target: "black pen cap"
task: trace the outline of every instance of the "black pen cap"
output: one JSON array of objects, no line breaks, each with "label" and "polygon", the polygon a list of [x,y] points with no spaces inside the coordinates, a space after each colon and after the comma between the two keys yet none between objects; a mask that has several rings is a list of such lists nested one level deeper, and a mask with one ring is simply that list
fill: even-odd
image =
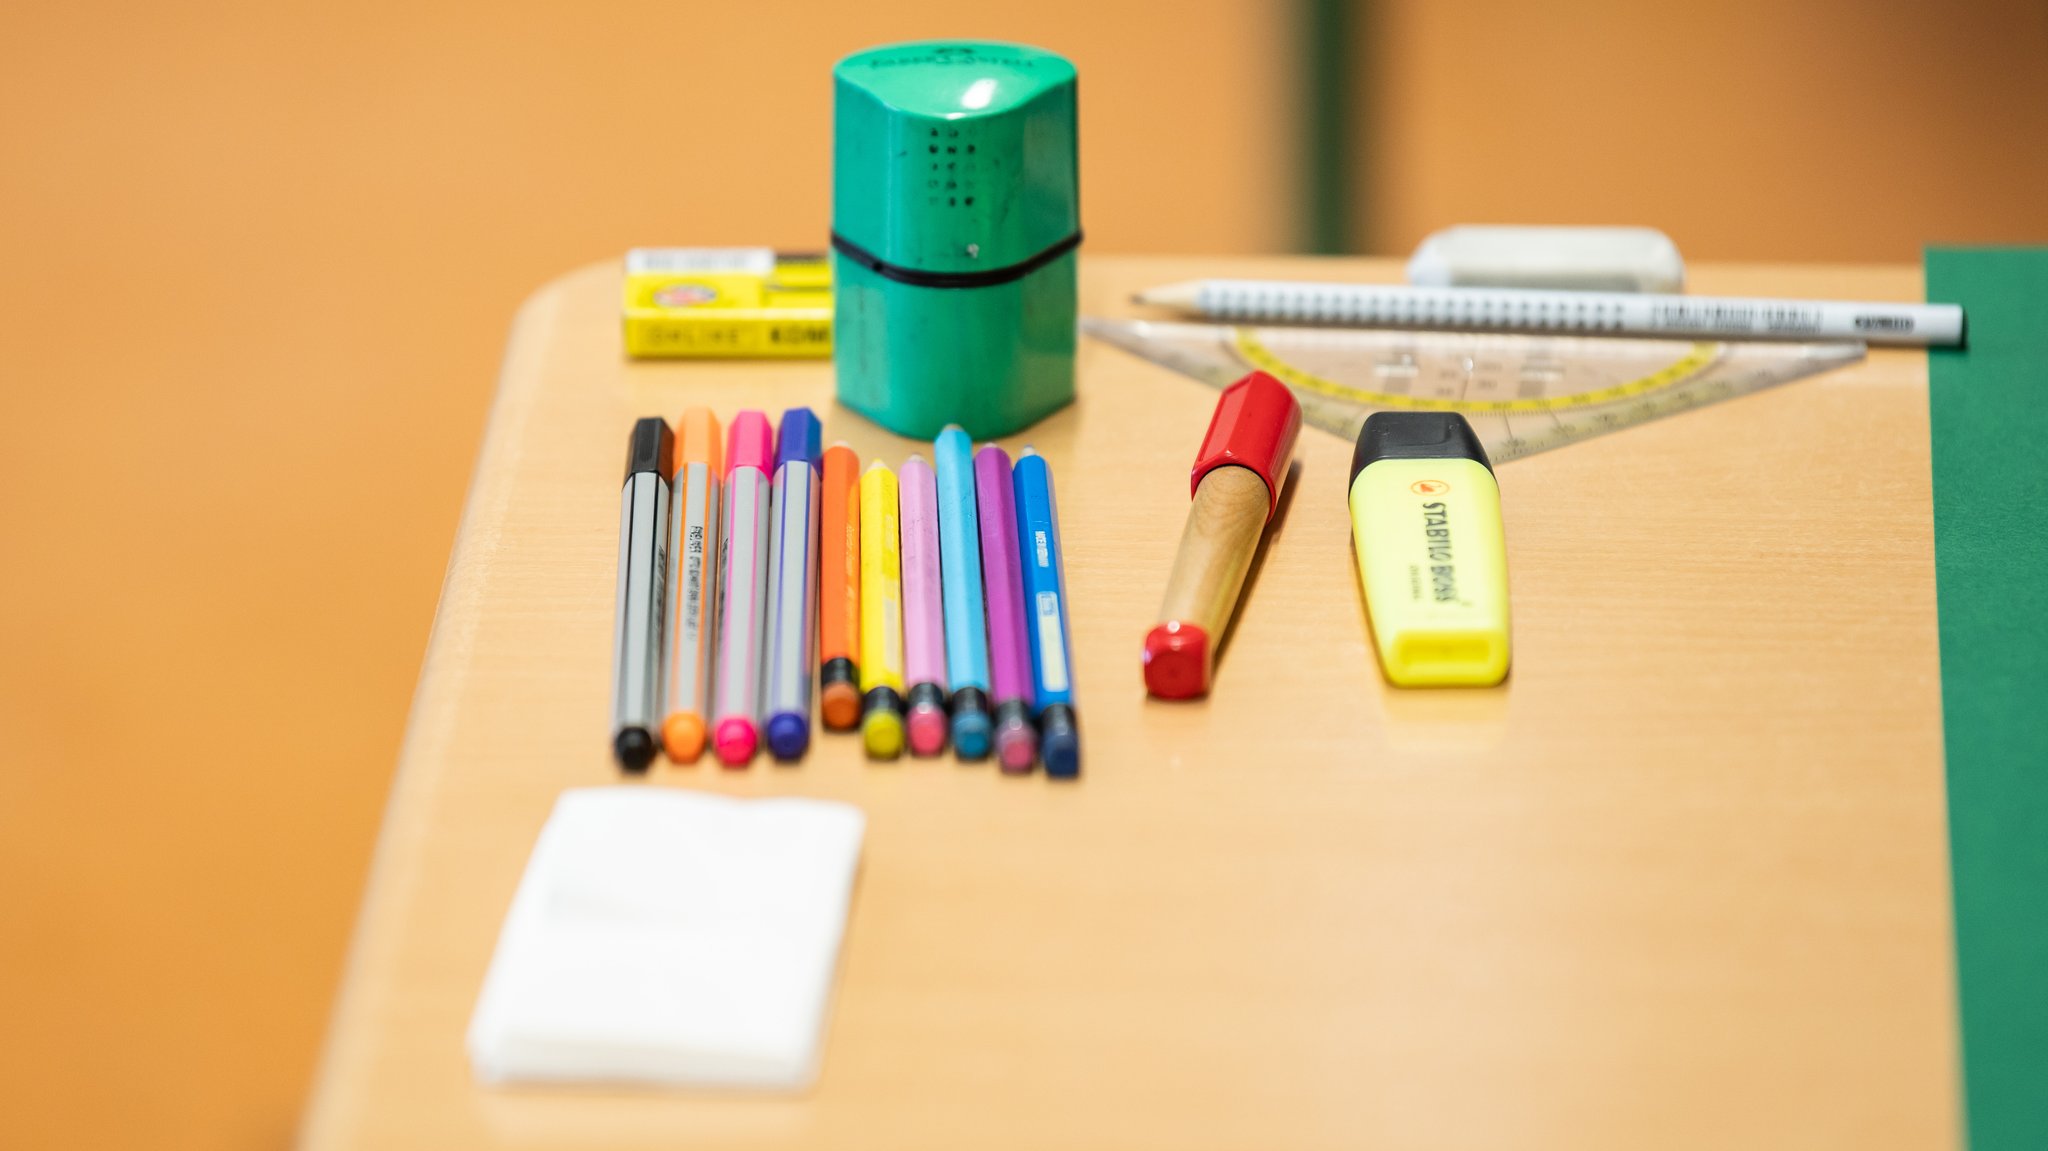
[{"label": "black pen cap", "polygon": [[1368,464],[1383,459],[1437,459],[1464,458],[1474,460],[1491,470],[1491,465],[1478,438],[1465,418],[1457,412],[1433,411],[1379,411],[1368,417],[1357,441],[1347,481],[1348,486]]},{"label": "black pen cap", "polygon": [[673,474],[674,438],[669,426],[662,417],[642,417],[635,424],[630,437],[625,472],[626,480],[641,472],[653,472],[665,479]]}]

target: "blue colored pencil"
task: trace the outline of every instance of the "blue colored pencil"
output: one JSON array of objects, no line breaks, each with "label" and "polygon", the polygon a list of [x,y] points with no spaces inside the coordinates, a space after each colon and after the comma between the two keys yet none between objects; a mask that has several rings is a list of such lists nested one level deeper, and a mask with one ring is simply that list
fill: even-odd
[{"label": "blue colored pencil", "polygon": [[941,578],[949,681],[952,743],[960,757],[980,760],[991,752],[992,731],[988,698],[990,680],[972,442],[962,427],[948,426],[937,437],[934,447],[940,538]]},{"label": "blue colored pencil", "polygon": [[1080,773],[1080,743],[1075,713],[1070,638],[1059,526],[1049,465],[1033,449],[1026,447],[1014,465],[1013,480],[1019,548],[1032,663],[1035,717],[1039,730],[1039,752],[1049,778],[1074,778]]}]

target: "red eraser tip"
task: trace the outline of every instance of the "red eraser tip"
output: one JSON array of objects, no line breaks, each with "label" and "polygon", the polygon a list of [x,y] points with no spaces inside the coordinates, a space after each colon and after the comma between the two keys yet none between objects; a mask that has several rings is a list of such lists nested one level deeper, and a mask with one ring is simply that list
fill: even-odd
[{"label": "red eraser tip", "polygon": [[1142,660],[1143,677],[1148,694],[1160,699],[1189,699],[1205,695],[1208,690],[1209,660],[1209,639],[1201,626],[1175,621],[1156,625],[1145,638]]},{"label": "red eraser tip", "polygon": [[944,711],[936,708],[910,710],[906,723],[910,750],[916,756],[934,756],[943,751],[947,739],[948,719]]},{"label": "red eraser tip", "polygon": [[1223,390],[1191,472],[1191,496],[1207,473],[1221,466],[1244,466],[1263,478],[1269,492],[1269,517],[1276,508],[1301,423],[1300,405],[1288,387],[1265,372],[1253,371]]},{"label": "red eraser tip", "polygon": [[756,410],[744,410],[737,414],[729,428],[726,456],[726,476],[739,467],[751,467],[764,473],[773,473],[775,460],[774,433],[764,412]]},{"label": "red eraser tip", "polygon": [[1028,724],[1023,724],[1013,730],[998,730],[993,741],[998,765],[1003,772],[1012,774],[1030,771],[1037,758],[1037,746],[1035,732]]}]

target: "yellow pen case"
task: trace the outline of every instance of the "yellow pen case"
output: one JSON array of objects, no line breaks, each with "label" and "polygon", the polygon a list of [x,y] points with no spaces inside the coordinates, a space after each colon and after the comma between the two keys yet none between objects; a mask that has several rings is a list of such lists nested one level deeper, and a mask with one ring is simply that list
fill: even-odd
[{"label": "yellow pen case", "polygon": [[633,249],[627,256],[622,315],[625,351],[634,358],[709,357],[828,357],[832,349],[832,306],[830,264],[822,254],[779,253],[767,248],[689,249],[688,248]]}]

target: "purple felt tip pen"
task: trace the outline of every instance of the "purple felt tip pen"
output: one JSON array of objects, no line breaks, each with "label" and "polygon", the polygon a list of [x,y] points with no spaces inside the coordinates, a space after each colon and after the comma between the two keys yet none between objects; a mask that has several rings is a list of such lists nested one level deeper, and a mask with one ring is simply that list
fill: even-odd
[{"label": "purple felt tip pen", "polygon": [[1018,545],[1010,458],[999,446],[988,445],[975,454],[974,465],[990,653],[990,683],[994,721],[993,747],[1000,767],[1007,772],[1029,772],[1037,757],[1037,736],[1032,721],[1032,669]]}]

